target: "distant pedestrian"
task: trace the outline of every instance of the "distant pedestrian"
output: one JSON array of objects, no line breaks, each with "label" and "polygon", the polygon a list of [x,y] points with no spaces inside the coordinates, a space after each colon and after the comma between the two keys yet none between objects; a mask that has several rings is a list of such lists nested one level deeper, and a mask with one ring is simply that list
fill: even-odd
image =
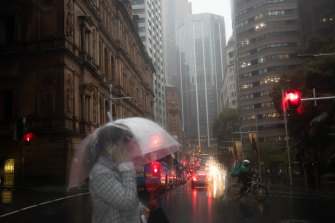
[{"label": "distant pedestrian", "polygon": [[129,161],[133,146],[136,142],[131,132],[124,126],[117,127],[116,125],[103,126],[97,133],[97,138],[91,146],[97,158],[90,173],[89,182],[89,187],[93,204],[92,221],[94,223],[102,223],[106,222],[119,223],[140,223],[141,219],[140,214],[144,215],[148,220],[149,214],[149,210],[147,207],[140,205],[137,193],[136,177],[133,162]]}]

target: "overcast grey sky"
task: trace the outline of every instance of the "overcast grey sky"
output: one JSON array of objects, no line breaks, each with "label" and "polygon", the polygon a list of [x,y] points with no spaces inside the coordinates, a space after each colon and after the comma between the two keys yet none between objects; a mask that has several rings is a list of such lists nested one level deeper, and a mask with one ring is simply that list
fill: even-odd
[{"label": "overcast grey sky", "polygon": [[224,16],[225,21],[226,35],[226,42],[232,34],[231,19],[231,15],[230,0],[189,0],[189,2],[192,2],[192,10],[193,14],[207,12],[219,15]]}]

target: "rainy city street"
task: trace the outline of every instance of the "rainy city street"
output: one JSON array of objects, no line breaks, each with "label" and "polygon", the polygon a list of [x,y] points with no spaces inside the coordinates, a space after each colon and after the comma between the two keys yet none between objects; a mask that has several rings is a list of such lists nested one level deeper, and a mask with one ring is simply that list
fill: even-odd
[{"label": "rainy city street", "polygon": [[[263,202],[257,202],[251,197],[242,197],[240,201],[234,201],[228,198],[224,193],[225,187],[223,182],[219,180],[206,187],[191,188],[191,181],[170,189],[158,197],[158,203],[171,223],[194,222],[291,222],[326,222],[335,217],[333,206],[335,199],[335,195],[329,194],[318,193],[289,190],[288,188],[275,186],[269,190],[269,196],[267,200]],[[91,209],[89,197],[89,193],[84,190],[69,194],[62,191],[62,188],[38,188],[22,189],[23,188],[12,191],[2,191],[2,202],[0,206],[0,222],[60,222],[64,223],[77,222],[91,222]]]},{"label": "rainy city street", "polygon": [[241,223],[314,223],[335,222],[335,0],[3,0],[0,9],[0,223]]}]

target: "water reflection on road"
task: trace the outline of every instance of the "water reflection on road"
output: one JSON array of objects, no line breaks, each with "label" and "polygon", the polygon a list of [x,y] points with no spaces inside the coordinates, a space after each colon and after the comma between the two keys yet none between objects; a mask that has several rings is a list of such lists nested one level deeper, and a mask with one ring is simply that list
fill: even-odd
[{"label": "water reflection on road", "polygon": [[162,197],[162,206],[168,216],[169,216],[170,222],[213,222],[215,213],[214,203],[215,199],[219,199],[224,194],[225,186],[225,179],[222,175],[217,177],[205,187],[200,187],[192,188],[191,182],[179,186],[169,191],[164,195]]},{"label": "water reflection on road", "polygon": [[8,204],[12,202],[12,191],[10,190],[2,190],[1,193],[1,203],[4,204]]},{"label": "water reflection on road", "polygon": [[329,197],[317,194],[311,195],[307,193],[301,193],[296,191],[274,190],[269,191],[269,196],[267,200],[263,202],[257,202],[250,196],[244,196],[238,201],[231,200],[224,192],[227,186],[225,181],[217,179],[207,187],[201,187],[192,189],[191,182],[179,186],[169,191],[165,194],[161,196],[160,203],[171,223],[180,223],[184,222],[201,223],[244,222],[330,222],[326,219],[335,219],[335,213],[333,210],[334,197]]}]

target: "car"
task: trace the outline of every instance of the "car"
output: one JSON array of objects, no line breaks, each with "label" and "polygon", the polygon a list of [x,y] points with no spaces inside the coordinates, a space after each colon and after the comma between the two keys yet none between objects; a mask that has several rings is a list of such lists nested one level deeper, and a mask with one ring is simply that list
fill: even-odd
[{"label": "car", "polygon": [[208,186],[208,182],[211,180],[207,173],[208,173],[207,171],[203,170],[198,170],[193,174],[191,184],[192,188],[199,187],[206,187]]}]

